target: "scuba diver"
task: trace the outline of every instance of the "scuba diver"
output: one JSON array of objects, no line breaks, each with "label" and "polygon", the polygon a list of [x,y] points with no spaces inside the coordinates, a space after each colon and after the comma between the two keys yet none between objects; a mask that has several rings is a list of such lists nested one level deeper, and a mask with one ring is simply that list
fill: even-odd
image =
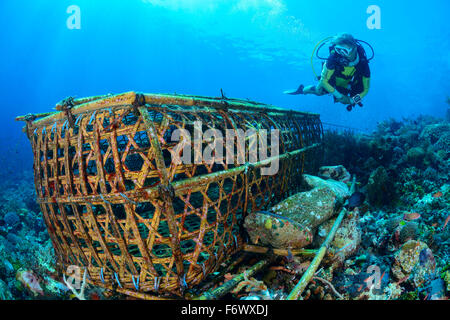
[{"label": "scuba diver", "polygon": [[[320,96],[332,93],[335,103],[338,102],[347,105],[347,110],[351,111],[356,105],[363,106],[362,99],[369,93],[371,72],[369,66],[369,61],[373,59],[374,55],[373,48],[367,43],[361,40],[357,40],[350,34],[343,33],[334,37],[327,38],[316,46],[320,46],[317,51],[317,57],[322,60],[326,60],[323,67],[321,76],[317,77],[320,82],[316,85],[305,86],[302,84],[297,90],[287,91],[283,93],[292,95],[309,94]],[[331,38],[331,44],[329,49],[330,53],[328,58],[323,58],[319,56],[319,51]],[[361,43],[363,42],[368,45],[372,50],[373,55],[369,60]],[[313,52],[313,59],[316,48]]]}]

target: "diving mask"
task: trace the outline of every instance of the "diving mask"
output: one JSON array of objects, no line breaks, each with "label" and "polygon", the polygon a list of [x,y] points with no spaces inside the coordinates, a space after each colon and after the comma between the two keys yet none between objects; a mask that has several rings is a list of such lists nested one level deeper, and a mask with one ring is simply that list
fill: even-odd
[{"label": "diving mask", "polygon": [[348,58],[350,57],[353,51],[353,49],[344,46],[340,46],[336,45],[335,48],[336,53],[340,55],[341,56]]}]

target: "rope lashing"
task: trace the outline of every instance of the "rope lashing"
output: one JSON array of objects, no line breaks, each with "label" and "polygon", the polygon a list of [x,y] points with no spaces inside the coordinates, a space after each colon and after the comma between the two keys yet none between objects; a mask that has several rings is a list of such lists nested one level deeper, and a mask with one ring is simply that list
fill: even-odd
[{"label": "rope lashing", "polygon": [[255,168],[256,167],[252,164],[248,162],[245,165],[245,175],[247,175],[251,173],[253,173],[253,172]]},{"label": "rope lashing", "polygon": [[65,120],[64,124],[63,122],[62,130],[60,131],[64,132],[66,129],[68,124],[68,120]]},{"label": "rope lashing", "polygon": [[122,287],[122,286],[119,280],[118,275],[115,271],[114,273],[115,279],[118,284],[121,289]]},{"label": "rope lashing", "polygon": [[[29,131],[33,121],[37,118],[36,115],[30,113],[24,116],[24,120],[26,121],[26,133],[29,140],[30,138],[30,133]],[[37,129],[36,127],[34,134],[34,136]]]},{"label": "rope lashing", "polygon": [[181,287],[183,288],[187,288],[186,275],[185,273],[182,278],[181,276],[180,282],[181,280]]},{"label": "rope lashing", "polygon": [[100,196],[104,202],[110,205],[112,205],[111,202],[110,202],[104,198],[103,194],[100,194]]},{"label": "rope lashing", "polygon": [[57,127],[57,122],[55,122],[52,127],[51,129],[51,133],[55,133],[55,131]]},{"label": "rope lashing", "polygon": [[134,275],[132,275],[132,280],[135,287],[138,292],[139,290],[139,277],[138,275],[135,279]]},{"label": "rope lashing", "polygon": [[119,193],[120,196],[129,202],[135,205],[138,205],[138,203],[128,198],[125,194],[121,193]]},{"label": "rope lashing", "polygon": [[61,110],[65,112],[66,117],[69,123],[70,128],[73,128],[75,124],[75,121],[74,116],[71,111],[71,110],[74,106],[74,97],[69,97],[65,99],[61,102],[61,103],[57,105],[57,110],[59,105]]},{"label": "rope lashing", "polygon": [[104,283],[105,283],[103,271],[103,266],[100,271],[100,278],[103,284]]},{"label": "rope lashing", "polygon": [[237,249],[238,245],[238,241],[237,238],[235,234],[233,234],[235,246]]},{"label": "rope lashing", "polygon": [[163,200],[167,200],[167,199],[171,200],[175,199],[175,190],[173,186],[169,184],[168,186],[160,185],[158,186],[158,190],[160,198]]},{"label": "rope lashing", "polygon": [[26,115],[25,114],[24,119],[26,121],[33,121],[37,118],[36,115],[30,113]]},{"label": "rope lashing", "polygon": [[226,97],[224,92],[222,88],[220,89],[221,93],[221,98],[222,100],[226,100],[229,98]]},{"label": "rope lashing", "polygon": [[75,124],[76,127],[79,123],[79,122],[83,117],[84,116],[80,114],[76,119]]},{"label": "rope lashing", "polygon": [[227,98],[222,88],[220,89],[221,95],[220,101],[221,103],[220,110],[225,111],[223,112],[228,112],[229,104],[227,100],[229,100],[228,96]]},{"label": "rope lashing", "polygon": [[206,275],[206,271],[204,262],[200,263],[198,262],[196,263],[202,267],[202,272],[205,277]]},{"label": "rope lashing", "polygon": [[161,278],[159,277],[155,277],[154,286],[154,291],[158,291],[160,286],[160,282]]},{"label": "rope lashing", "polygon": [[136,97],[135,100],[132,105],[132,109],[135,116],[139,117],[140,113],[138,108],[146,105],[145,95],[144,95],[140,93],[136,93]]},{"label": "rope lashing", "polygon": [[95,118],[96,113],[96,109],[92,114],[89,122],[88,125],[91,125]]}]

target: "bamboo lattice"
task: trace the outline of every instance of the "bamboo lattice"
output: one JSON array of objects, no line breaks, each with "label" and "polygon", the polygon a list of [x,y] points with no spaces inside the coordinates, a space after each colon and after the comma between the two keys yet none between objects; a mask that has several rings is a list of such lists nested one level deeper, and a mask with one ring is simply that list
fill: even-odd
[{"label": "bamboo lattice", "polygon": [[[88,271],[88,282],[98,286],[123,290],[131,294],[150,292],[156,294],[168,293],[180,295],[185,288],[197,285],[220,266],[228,256],[242,249],[244,242],[241,228],[243,219],[248,212],[265,209],[296,192],[301,175],[306,165],[313,165],[320,151],[323,130],[319,115],[292,111],[252,102],[232,99],[174,95],[150,95],[131,92],[125,94],[102,96],[75,100],[68,99],[57,105],[57,112],[16,118],[28,122],[25,130],[31,142],[34,155],[34,171],[37,196],[58,260],[58,265],[62,274],[69,265],[76,265]],[[238,163],[235,156],[233,164],[174,164],[171,160],[171,152],[176,152],[175,143],[170,140],[173,130],[184,129],[192,133],[195,121],[203,122],[203,129],[231,129],[280,130],[280,170],[275,176],[262,176],[257,168],[266,166],[270,162],[264,161],[251,165]],[[249,152],[235,140],[234,145],[237,151]],[[306,157],[312,160],[306,164]]]}]

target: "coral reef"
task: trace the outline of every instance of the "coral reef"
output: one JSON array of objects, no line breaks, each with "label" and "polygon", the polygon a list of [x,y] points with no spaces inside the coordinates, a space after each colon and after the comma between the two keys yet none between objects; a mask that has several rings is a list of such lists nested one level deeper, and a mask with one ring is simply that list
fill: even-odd
[{"label": "coral reef", "polygon": [[329,166],[321,167],[319,170],[319,177],[327,179],[331,179],[342,182],[347,183],[349,183],[351,179],[351,175],[350,174],[344,166],[340,165],[338,166]]},{"label": "coral reef", "polygon": [[38,279],[34,273],[32,272],[34,271],[25,270],[21,268],[17,271],[16,278],[20,283],[36,297],[45,295],[44,294],[44,292],[40,284]]},{"label": "coral reef", "polygon": [[[365,202],[347,214],[338,230],[320,267],[302,295],[303,299],[425,300],[446,299],[450,298],[450,125],[448,121],[427,116],[421,116],[415,119],[388,120],[379,124],[377,130],[370,135],[331,131],[325,132],[324,167],[310,175],[304,175],[305,191],[294,195],[264,211],[252,213],[245,218],[245,226],[252,243],[288,250],[289,255],[278,259],[266,269],[249,277],[232,291],[227,298],[249,300],[285,299],[305,272],[312,261],[312,256],[294,256],[291,251],[297,248],[316,249],[322,244],[332,227],[338,213],[342,207],[348,208],[349,186],[351,175],[355,175],[358,182],[358,191],[367,196]],[[25,171],[10,179],[0,179],[0,285],[0,299],[104,299],[104,292],[83,282],[82,290],[73,288],[68,281],[64,282],[55,272],[54,252],[35,198],[32,171]],[[225,275],[225,281],[247,270],[245,266]],[[256,264],[260,258],[251,255],[245,262],[247,267]],[[108,294],[109,298],[121,298],[118,294]]]},{"label": "coral reef", "polygon": [[351,174],[356,174],[357,178],[367,189],[371,205],[381,207],[413,206],[422,197],[428,193],[436,192],[439,187],[449,183],[450,164],[449,160],[450,144],[448,143],[450,134],[450,124],[442,119],[438,119],[428,116],[421,116],[416,119],[406,119],[399,121],[391,119],[380,123],[377,129],[371,135],[363,134],[359,135],[346,132],[329,131],[325,133],[325,164],[330,165],[343,165]]},{"label": "coral reef", "polygon": [[[347,258],[353,256],[358,251],[361,241],[361,231],[359,227],[359,214],[357,211],[347,216],[343,221],[338,231],[337,232],[328,252],[328,255],[324,261],[324,264],[331,265],[332,271],[342,266]],[[334,219],[333,219],[326,223],[329,225],[325,229],[331,229]]]},{"label": "coral reef", "polygon": [[35,200],[35,193],[32,173],[28,171],[20,175],[20,179],[13,179],[19,183],[12,183],[8,180],[0,180],[0,187],[3,191],[0,195],[0,300],[25,299],[71,299],[70,291],[55,274],[55,260],[53,248],[44,223],[40,209]]},{"label": "coral reef", "polygon": [[434,273],[436,265],[433,253],[432,252],[425,243],[419,241],[411,240],[404,244],[394,256],[394,262],[392,268],[392,272],[394,277],[401,282],[409,281],[410,279],[415,288],[422,286],[426,281],[435,277]]},{"label": "coral reef", "polygon": [[391,179],[388,173],[384,167],[380,166],[371,173],[367,186],[367,190],[369,201],[372,205],[377,206],[382,206],[387,204],[391,202],[393,198],[393,194],[392,190],[393,184]]},{"label": "coral reef", "polygon": [[[347,299],[445,299],[449,297],[448,282],[450,277],[448,273],[448,263],[450,256],[450,231],[448,226],[450,206],[449,148],[448,139],[450,128],[448,122],[430,117],[421,116],[416,119],[390,120],[380,123],[376,131],[370,135],[330,132],[326,134],[328,141],[347,143],[346,147],[334,143],[326,153],[325,163],[334,165],[342,164],[362,182],[360,190],[368,195],[368,209],[364,212],[360,210],[359,226],[362,230],[360,248],[355,252],[356,258],[349,256],[344,262],[345,271],[335,270],[333,281],[338,291],[348,290]],[[361,273],[367,280],[370,275],[366,270],[374,265],[384,276],[379,290],[369,290],[366,284],[361,283]],[[358,163],[363,165],[353,172],[352,168],[358,167]],[[343,155],[343,151],[351,153]]]}]

